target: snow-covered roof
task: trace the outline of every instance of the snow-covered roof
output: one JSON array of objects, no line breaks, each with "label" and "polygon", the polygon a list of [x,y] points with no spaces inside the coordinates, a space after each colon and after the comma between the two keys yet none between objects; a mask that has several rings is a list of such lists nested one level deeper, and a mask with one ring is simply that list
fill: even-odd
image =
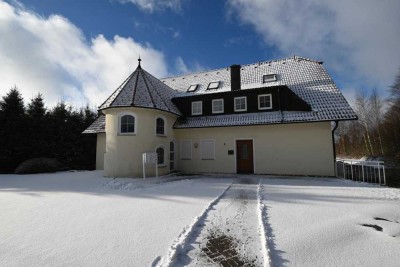
[{"label": "snow-covered roof", "polygon": [[[288,58],[272,61],[268,61],[245,65],[241,66],[241,90],[270,87],[279,88],[279,85],[285,85],[298,96],[312,107],[310,112],[301,111],[265,112],[243,114],[191,117],[180,117],[175,124],[174,128],[212,127],[225,126],[266,124],[317,121],[352,120],[358,118],[323,66],[321,62],[295,56]],[[100,109],[125,106],[131,106],[153,108],[173,113],[178,115],[182,115],[177,107],[170,101],[174,97],[182,97],[195,95],[210,94],[231,91],[231,73],[229,67],[214,70],[195,73],[166,78],[159,80],[141,68],[140,65],[113,94],[101,105]],[[275,74],[278,80],[270,82],[263,83],[263,76],[268,74]],[[206,90],[211,82],[219,82],[218,89]],[[197,85],[195,92],[186,92],[191,85]],[[85,131],[98,129],[91,126]]]},{"label": "snow-covered roof", "polygon": [[[241,88],[242,90],[281,85],[285,85],[297,95],[311,106],[312,112],[296,112],[298,114],[290,113],[297,118],[293,120],[288,117],[282,121],[286,123],[296,121],[319,121],[348,120],[357,119],[356,115],[329,75],[320,62],[300,57],[293,57],[279,60],[262,62],[241,66]],[[177,96],[183,96],[203,94],[210,94],[220,92],[231,91],[230,68],[226,68],[162,79],[164,83],[180,92]],[[217,116],[213,119],[201,117],[189,118],[183,120],[179,120],[175,127],[180,128],[192,127],[191,125],[217,126],[215,122],[222,116]],[[274,115],[265,113],[257,124],[275,123]],[[272,82],[263,83],[263,75],[267,74],[277,74],[277,81]],[[207,90],[209,82],[220,81],[220,88],[213,90]],[[198,84],[196,92],[187,92],[188,86]],[[215,121],[208,125],[204,123],[205,119]],[[242,119],[241,115],[228,116],[232,121],[235,116]],[[271,118],[270,122],[265,118]]]},{"label": "snow-covered roof", "polygon": [[124,107],[131,106],[157,109],[179,115],[181,114],[177,107],[171,102],[171,99],[177,92],[141,68],[140,63],[137,68],[114,92],[100,107],[100,109],[104,109],[114,107]]},{"label": "snow-covered roof", "polygon": [[99,133],[105,133],[105,115],[101,115],[84,131],[82,132],[86,134]]},{"label": "snow-covered roof", "polygon": [[190,117],[182,117],[177,120],[173,128],[181,129],[179,128],[192,128],[215,127],[233,126],[256,125],[287,123],[304,122],[316,120],[317,112],[293,111],[276,111],[274,112],[262,112],[252,113],[232,114],[212,116]]}]

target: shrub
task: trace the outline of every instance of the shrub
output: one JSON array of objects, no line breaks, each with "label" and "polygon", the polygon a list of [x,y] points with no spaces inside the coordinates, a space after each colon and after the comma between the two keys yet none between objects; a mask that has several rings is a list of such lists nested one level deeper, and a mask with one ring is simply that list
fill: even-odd
[{"label": "shrub", "polygon": [[66,168],[62,166],[62,164],[55,159],[49,158],[34,158],[26,161],[25,161],[18,166],[15,171],[15,174],[26,174],[43,173],[47,173],[61,171],[66,170]]}]

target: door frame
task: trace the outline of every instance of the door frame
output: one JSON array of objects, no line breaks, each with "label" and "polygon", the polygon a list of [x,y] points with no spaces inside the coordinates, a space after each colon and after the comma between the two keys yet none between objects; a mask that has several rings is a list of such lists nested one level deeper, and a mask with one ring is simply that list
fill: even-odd
[{"label": "door frame", "polygon": [[235,161],[235,173],[238,174],[237,165],[238,156],[237,153],[237,141],[242,141],[247,140],[252,141],[253,155],[253,174],[257,173],[256,172],[256,166],[255,162],[256,162],[254,142],[254,138],[235,138],[234,141]]}]

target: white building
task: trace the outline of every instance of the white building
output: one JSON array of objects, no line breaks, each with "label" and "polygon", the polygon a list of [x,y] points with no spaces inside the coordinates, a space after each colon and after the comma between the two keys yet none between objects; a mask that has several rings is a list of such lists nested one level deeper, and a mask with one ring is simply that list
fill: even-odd
[{"label": "white building", "polygon": [[83,133],[97,134],[97,148],[96,169],[104,169],[105,176],[132,177],[142,177],[142,154],[146,152],[158,152],[158,169],[160,174],[166,174],[172,171],[226,173],[245,173],[291,175],[315,175],[334,176],[334,155],[333,132],[339,121],[357,119],[355,114],[320,62],[298,57],[284,59],[241,66],[237,65],[215,70],[161,79],[156,78],[140,67],[140,59],[138,67],[124,82],[99,108],[103,114]]}]

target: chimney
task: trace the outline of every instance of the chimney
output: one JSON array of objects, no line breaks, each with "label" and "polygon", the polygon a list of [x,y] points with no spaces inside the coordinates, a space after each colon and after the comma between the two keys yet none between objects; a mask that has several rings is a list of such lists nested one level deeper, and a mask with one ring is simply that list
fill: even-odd
[{"label": "chimney", "polygon": [[241,65],[232,65],[230,66],[231,78],[231,90],[233,91],[242,89],[241,88],[241,72],[240,74],[241,69]]}]

